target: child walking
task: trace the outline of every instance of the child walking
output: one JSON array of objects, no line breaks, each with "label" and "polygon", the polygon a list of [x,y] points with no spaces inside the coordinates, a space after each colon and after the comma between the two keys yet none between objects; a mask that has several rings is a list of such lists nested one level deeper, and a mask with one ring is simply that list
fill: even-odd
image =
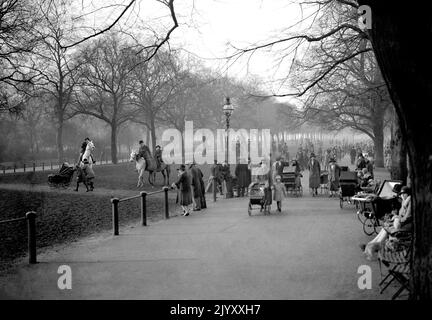
[{"label": "child walking", "polygon": [[274,200],[276,201],[277,205],[277,211],[281,212],[282,199],[282,195],[287,198],[287,194],[285,186],[282,182],[281,184],[281,176],[279,175],[278,174],[275,178],[276,181],[275,182],[273,186],[274,192]]}]

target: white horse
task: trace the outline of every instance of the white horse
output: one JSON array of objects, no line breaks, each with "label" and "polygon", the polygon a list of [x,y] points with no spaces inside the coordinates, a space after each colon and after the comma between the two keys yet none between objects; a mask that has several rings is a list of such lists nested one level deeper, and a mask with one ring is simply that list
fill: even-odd
[{"label": "white horse", "polygon": [[94,159],[92,153],[92,152],[95,148],[95,146],[93,142],[91,141],[89,141],[86,146],[85,152],[83,154],[82,158],[82,162],[86,159],[88,160],[90,167],[92,167]]},{"label": "white horse", "polygon": [[134,150],[131,153],[129,162],[135,162],[136,169],[138,172],[138,182],[137,187],[145,186],[144,185],[144,180],[143,182],[144,176],[144,174],[146,166],[146,162],[144,158],[143,157],[139,157],[138,159],[138,151]]}]

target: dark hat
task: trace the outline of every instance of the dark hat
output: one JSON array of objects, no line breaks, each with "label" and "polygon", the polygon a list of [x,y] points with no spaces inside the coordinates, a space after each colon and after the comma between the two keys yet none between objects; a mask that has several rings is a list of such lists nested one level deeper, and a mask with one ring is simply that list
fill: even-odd
[{"label": "dark hat", "polygon": [[329,161],[329,163],[334,162],[335,162],[337,161],[333,158],[330,158]]},{"label": "dark hat", "polygon": [[185,171],[186,170],[186,166],[183,164],[181,164],[179,168],[176,170],[180,170]]},{"label": "dark hat", "polygon": [[88,159],[84,159],[83,162],[84,163],[86,164],[89,163]]},{"label": "dark hat", "polygon": [[141,140],[140,139],[139,144],[143,143],[143,140]]},{"label": "dark hat", "polygon": [[312,152],[310,155],[311,159],[313,157],[316,157],[314,153]]},{"label": "dark hat", "polygon": [[91,138],[87,137],[83,140],[89,140],[90,142],[90,139]]},{"label": "dark hat", "polygon": [[156,145],[155,148],[161,148],[160,145]]},{"label": "dark hat", "polygon": [[401,190],[399,194],[405,194],[403,193],[410,195],[411,195],[411,188],[407,186],[403,186],[401,189]]}]

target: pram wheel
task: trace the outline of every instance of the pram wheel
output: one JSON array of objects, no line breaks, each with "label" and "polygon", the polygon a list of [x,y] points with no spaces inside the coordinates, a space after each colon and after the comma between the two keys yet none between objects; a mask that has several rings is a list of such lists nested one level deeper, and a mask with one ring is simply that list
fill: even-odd
[{"label": "pram wheel", "polygon": [[248,208],[248,215],[251,216],[252,206],[250,202],[249,201]]},{"label": "pram wheel", "polygon": [[343,201],[344,201],[342,197],[341,196],[340,201],[339,205],[340,203],[340,208],[343,209]]},{"label": "pram wheel", "polygon": [[376,233],[375,224],[375,219],[367,218],[363,223],[363,231],[364,231],[366,235],[370,236],[375,233]]}]

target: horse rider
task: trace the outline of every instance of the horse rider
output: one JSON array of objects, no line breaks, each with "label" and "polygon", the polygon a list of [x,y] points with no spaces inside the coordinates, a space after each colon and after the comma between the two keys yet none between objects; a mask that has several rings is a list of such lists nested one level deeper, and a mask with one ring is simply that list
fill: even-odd
[{"label": "horse rider", "polygon": [[151,155],[150,149],[144,144],[143,140],[140,140],[139,142],[139,146],[138,157],[143,157],[146,161]]},{"label": "horse rider", "polygon": [[157,165],[158,170],[161,166],[163,162],[162,157],[162,150],[160,146],[158,145],[156,145],[155,150],[155,158]]}]

